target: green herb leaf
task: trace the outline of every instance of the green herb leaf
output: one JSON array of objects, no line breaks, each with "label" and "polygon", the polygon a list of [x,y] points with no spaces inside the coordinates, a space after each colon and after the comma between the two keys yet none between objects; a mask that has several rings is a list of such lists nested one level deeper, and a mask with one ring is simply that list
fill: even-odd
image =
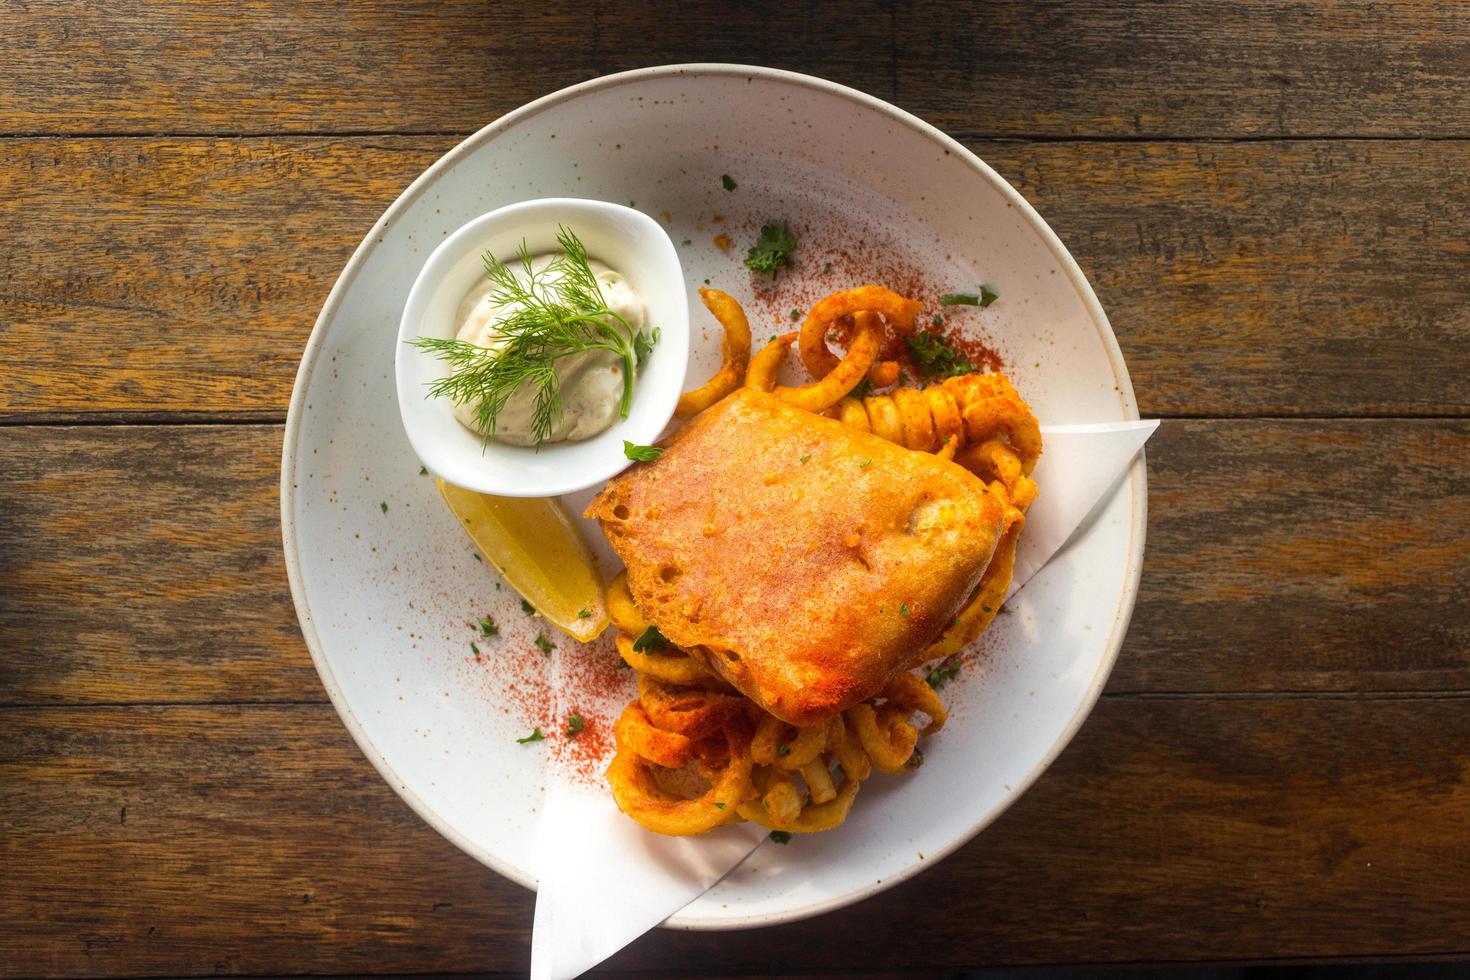
[{"label": "green herb leaf", "polygon": [[669,645],[667,640],[656,626],[650,625],[634,642],[632,647],[635,652],[642,652],[646,650],[660,651]]},{"label": "green herb leaf", "polygon": [[419,475],[427,475],[428,473],[427,468],[421,464]]},{"label": "green herb leaf", "polygon": [[723,187],[727,192],[735,190],[737,186],[736,182],[727,173],[721,176],[721,183]]},{"label": "green herb leaf", "polygon": [[536,611],[534,606],[529,601],[522,597],[520,604],[522,611],[528,615],[534,615]]},{"label": "green herb leaf", "polygon": [[811,458],[811,454],[801,455],[799,462],[802,464],[806,464]]},{"label": "green herb leaf", "polygon": [[981,298],[978,294],[970,293],[951,293],[942,295],[939,300],[940,304],[947,306],[960,305],[981,306]]},{"label": "green herb leaf", "polygon": [[537,726],[528,736],[516,739],[517,744],[523,744],[545,740],[545,736]]},{"label": "green herb leaf", "polygon": [[981,288],[979,305],[983,308],[987,307],[993,303],[998,297],[998,293],[989,286],[982,286]]},{"label": "green herb leaf", "polygon": [[789,755],[791,750],[789,744],[780,744],[777,749],[777,755],[784,757]]},{"label": "green herb leaf", "polygon": [[774,830],[769,833],[769,839],[775,843],[785,845],[791,840],[792,836],[789,832]]},{"label": "green herb leaf", "polygon": [[855,399],[863,399],[872,394],[873,386],[869,379],[865,378],[849,391],[848,396]]},{"label": "green herb leaf", "polygon": [[578,611],[578,619],[588,619],[592,617],[592,613],[591,610],[583,608]]},{"label": "green herb leaf", "polygon": [[744,264],[753,271],[759,273],[769,273],[774,279],[781,268],[789,265],[791,253],[796,249],[796,238],[790,231],[785,221],[778,225],[773,223],[764,225],[756,242],[748,251]]},{"label": "green herb leaf", "polygon": [[795,321],[801,319],[801,310],[793,308],[790,312],[790,320]]},{"label": "green herb leaf", "polygon": [[722,810],[726,808],[726,804],[722,802],[718,802],[714,803],[715,808]]},{"label": "green herb leaf", "polygon": [[905,617],[910,617],[910,606],[906,603],[902,603],[900,607],[900,614]]},{"label": "green herb leaf", "polygon": [[657,460],[664,452],[663,448],[655,446],[634,444],[624,439],[623,445],[625,457],[631,460],[643,462],[651,462]]},{"label": "green herb leaf", "polygon": [[477,658],[480,654],[480,649],[474,641],[470,641],[469,645],[472,651]]},{"label": "green herb leaf", "polygon": [[487,443],[494,440],[497,418],[513,394],[526,385],[535,395],[531,426],[535,443],[545,441],[561,420],[564,408],[556,363],[564,357],[588,351],[610,351],[623,361],[623,390],[618,412],[625,419],[630,409],[640,348],[646,353],[657,337],[640,333],[607,305],[581,240],[570,229],[560,228],[557,239],[561,252],[546,268],[532,272],[532,256],[523,242],[512,267],[486,252],[484,259],[487,275],[495,287],[489,300],[512,311],[495,322],[500,339],[494,349],[455,339],[419,337],[408,343],[449,363],[450,374],[429,384],[429,394],[474,407],[475,424]]},{"label": "green herb leaf", "polygon": [[388,511],[388,506],[385,502],[381,502],[380,506],[382,513],[386,514]]},{"label": "green herb leaf", "polygon": [[570,737],[574,737],[583,731],[585,726],[584,719],[578,714],[571,714],[568,719],[565,734]]},{"label": "green herb leaf", "polygon": [[548,655],[556,649],[553,643],[543,634],[538,634],[533,644],[544,654]]},{"label": "green herb leaf", "polygon": [[477,620],[477,624],[483,636],[490,637],[499,636],[499,629],[498,625],[492,617],[487,616]]},{"label": "green herb leaf", "polygon": [[864,459],[859,465],[859,469],[866,469],[870,467],[872,463],[872,459]]},{"label": "green herb leaf", "polygon": [[962,666],[962,659],[957,655],[953,655],[944,659],[936,666],[928,671],[925,678],[930,687],[937,690],[957,676]]},{"label": "green herb leaf", "polygon": [[919,332],[905,338],[915,364],[925,378],[935,380],[979,372],[980,368],[958,352],[946,338],[935,333]]}]

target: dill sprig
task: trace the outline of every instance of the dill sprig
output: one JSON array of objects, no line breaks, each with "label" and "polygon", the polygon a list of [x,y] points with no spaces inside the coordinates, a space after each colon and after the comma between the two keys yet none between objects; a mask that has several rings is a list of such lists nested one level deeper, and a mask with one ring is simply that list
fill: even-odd
[{"label": "dill sprig", "polygon": [[647,358],[658,338],[656,329],[651,335],[635,329],[607,305],[589,262],[585,246],[571,230],[559,226],[557,240],[561,253],[542,270],[533,271],[531,254],[523,241],[512,266],[487,253],[483,256],[487,275],[496,288],[490,299],[498,305],[512,307],[495,325],[501,346],[492,349],[456,339],[419,337],[409,343],[447,362],[451,373],[429,385],[430,397],[447,397],[459,404],[474,404],[476,426],[490,443],[494,438],[497,417],[515,392],[528,383],[535,393],[531,432],[536,443],[544,442],[561,422],[564,407],[555,364],[562,358],[589,351],[607,350],[622,360],[623,386],[619,412],[623,419],[629,414],[637,364]]}]

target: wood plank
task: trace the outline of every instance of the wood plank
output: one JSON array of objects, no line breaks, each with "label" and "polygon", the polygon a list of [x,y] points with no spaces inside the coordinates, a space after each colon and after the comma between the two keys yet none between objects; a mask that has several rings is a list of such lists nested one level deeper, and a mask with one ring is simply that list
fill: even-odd
[{"label": "wood plank", "polygon": [[1122,345],[1144,413],[1208,415],[1470,414],[1470,246],[1458,229],[1470,222],[1470,144],[1342,142],[1166,144],[1126,143],[1080,145],[976,144],[976,151],[1000,170],[1045,216],[1090,277]]},{"label": "wood plank", "polygon": [[0,101],[0,133],[79,133],[471,132],[513,108],[565,86],[625,68],[691,61],[736,61],[796,69],[855,84],[882,97],[892,97],[891,18],[886,6],[871,0],[835,11],[817,2],[721,6],[717,13],[695,5],[636,2],[564,5],[524,2],[486,4],[460,0],[412,6],[380,0],[328,5],[265,0],[218,9],[181,0],[93,5],[54,0],[32,0],[7,9],[9,97]]},{"label": "wood plank", "polygon": [[414,8],[410,16],[386,0],[329,6],[263,0],[222,11],[183,1],[92,5],[35,0],[7,7],[10,89],[0,104],[0,133],[468,132],[517,105],[571,83],[613,71],[662,63],[712,61],[756,63],[808,72],[860,87],[964,134],[1048,136],[1470,135],[1470,13],[1455,4],[1350,0],[1306,4],[1259,0],[1226,5],[1192,1],[1162,8],[1118,0],[997,6],[947,3],[833,5],[816,2],[706,5],[601,0],[572,9],[526,2],[485,5],[459,0]]},{"label": "wood plank", "polygon": [[[1166,423],[1150,447],[1150,531],[1140,600],[1110,691],[1119,692],[1365,691],[1470,690],[1470,607],[1462,600],[1470,538],[1470,421],[1187,421]],[[0,427],[0,578],[0,648],[9,652],[0,680],[0,704],[323,700],[297,628],[282,565],[275,501],[281,430],[274,426],[66,427]]]},{"label": "wood plank", "polygon": [[[1239,415],[1441,414],[1470,412],[1470,255],[1461,232],[1470,222],[1470,143],[1346,142],[1313,143],[1143,144],[973,144],[984,158],[1017,184],[1055,226],[1096,285],[1124,348],[1146,414]],[[15,368],[0,378],[0,419],[107,418],[168,413],[278,420],[285,410],[299,355],[322,302],[351,251],[396,193],[453,142],[452,138],[0,140],[0,243],[10,258],[0,278],[0,357]]]},{"label": "wood plank", "polygon": [[972,5],[926,0],[897,8],[897,103],[942,127],[964,135],[1182,137],[1386,135],[1387,136],[1470,135],[1470,10],[1425,0],[1391,3],[1355,0],[1304,3],[1262,0],[1157,4],[1102,0]]},{"label": "wood plank", "polygon": [[297,626],[285,574],[278,517],[280,427],[191,426],[139,427],[0,428],[0,599],[1,703],[152,702],[326,699]]},{"label": "wood plank", "polygon": [[1149,445],[1150,523],[1142,588],[1127,642],[1109,687],[1113,692],[1470,690],[1470,605],[1465,602],[1470,563],[1470,422],[1343,421],[1166,422]]},{"label": "wood plank", "polygon": [[[614,959],[609,968],[644,976],[687,972],[760,973],[775,964],[792,973],[957,968],[986,964],[1267,958],[1470,952],[1470,908],[1461,900],[1470,862],[1463,835],[1470,822],[1470,712],[1465,699],[1395,700],[1109,699],[1044,778],[985,834],[915,880],[853,908],[733,942],[724,934],[653,933]],[[11,975],[98,976],[525,969],[533,896],[463,856],[416,819],[360,757],[328,706],[304,706],[7,709],[0,749],[0,858],[7,872],[0,893],[0,961]]]}]

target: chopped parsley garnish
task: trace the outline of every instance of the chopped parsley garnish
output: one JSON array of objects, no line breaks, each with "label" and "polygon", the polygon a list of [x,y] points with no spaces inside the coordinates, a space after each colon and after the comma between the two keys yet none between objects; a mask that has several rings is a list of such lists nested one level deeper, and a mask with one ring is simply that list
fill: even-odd
[{"label": "chopped parsley garnish", "polygon": [[583,731],[585,726],[584,719],[578,714],[573,714],[568,717],[565,734],[570,737],[574,737]]},{"label": "chopped parsley garnish", "polygon": [[859,384],[849,391],[848,397],[856,399],[862,399],[867,397],[871,394],[873,386],[869,379],[864,378]]},{"label": "chopped parsley garnish", "polygon": [[534,606],[526,599],[522,598],[520,603],[522,611],[528,615],[534,615],[536,610]]},{"label": "chopped parsley garnish", "polygon": [[910,616],[910,606],[906,603],[902,603],[900,607],[900,614],[905,617]]},{"label": "chopped parsley garnish", "polygon": [[998,297],[998,293],[989,286],[982,286],[978,294],[974,293],[953,293],[941,295],[939,302],[943,305],[964,305],[977,306],[984,308],[992,304]]},{"label": "chopped parsley garnish", "polygon": [[806,464],[811,458],[811,454],[807,454],[800,457],[799,462],[802,464]]},{"label": "chopped parsley garnish", "polygon": [[692,240],[687,238],[682,241],[682,246],[688,246],[692,245]]},{"label": "chopped parsley garnish", "polygon": [[789,744],[780,744],[777,749],[777,755],[783,757],[788,756],[791,750]]},{"label": "chopped parsley garnish", "polygon": [[943,317],[938,314],[935,314],[932,319],[931,324],[934,326],[942,326],[944,323]]},{"label": "chopped parsley garnish", "polygon": [[778,830],[772,830],[769,835],[769,839],[776,843],[784,845],[790,842],[792,836],[789,832]]},{"label": "chopped parsley garnish", "polygon": [[428,472],[425,466],[421,465],[419,475],[427,475]]},{"label": "chopped parsley garnish", "polygon": [[665,648],[669,643],[656,626],[651,625],[633,642],[632,649],[636,652],[642,652],[646,650],[660,650]]},{"label": "chopped parsley garnish", "polygon": [[548,655],[556,649],[553,643],[543,634],[538,634],[533,644],[544,654]]},{"label": "chopped parsley garnish", "polygon": [[727,192],[735,190],[737,185],[730,175],[725,174],[721,176],[721,182],[722,186]]},{"label": "chopped parsley garnish", "polygon": [[498,625],[492,617],[487,616],[477,620],[476,624],[479,628],[483,636],[490,637],[499,636],[499,629]]},{"label": "chopped parsley garnish", "polygon": [[790,319],[795,322],[801,318],[801,310],[793,308],[790,312]]},{"label": "chopped parsley garnish", "polygon": [[764,225],[756,242],[748,251],[745,261],[746,266],[756,273],[769,273],[774,279],[781,268],[789,264],[791,254],[796,248],[796,238],[790,231],[785,221],[778,225],[773,223]]},{"label": "chopped parsley garnish", "polygon": [[382,513],[386,514],[388,511],[388,506],[385,502],[381,502],[380,506]]},{"label": "chopped parsley garnish", "polygon": [[577,615],[579,619],[588,619],[592,617],[592,611],[584,608],[579,610]]},{"label": "chopped parsley garnish", "polygon": [[664,449],[660,447],[647,445],[640,445],[624,440],[623,444],[625,457],[632,461],[649,462],[657,460],[663,454]]},{"label": "chopped parsley garnish", "polygon": [[477,658],[480,654],[480,649],[474,641],[470,641],[469,645],[472,651]]},{"label": "chopped parsley garnish", "polygon": [[718,802],[714,803],[715,808],[722,810],[726,808],[726,804],[722,802]]},{"label": "chopped parsley garnish", "polygon": [[859,468],[866,469],[871,466],[873,460],[869,459],[865,459],[859,464]]},{"label": "chopped parsley garnish", "polygon": [[924,376],[931,379],[948,378],[977,372],[981,369],[953,348],[951,343],[941,335],[921,331],[905,338],[915,364]]},{"label": "chopped parsley garnish", "polygon": [[938,665],[927,672],[925,679],[930,687],[937,690],[957,676],[962,666],[962,660],[957,656],[951,656],[942,661]]},{"label": "chopped parsley garnish", "polygon": [[523,744],[545,740],[545,736],[537,726],[529,735],[516,740],[517,744]]}]

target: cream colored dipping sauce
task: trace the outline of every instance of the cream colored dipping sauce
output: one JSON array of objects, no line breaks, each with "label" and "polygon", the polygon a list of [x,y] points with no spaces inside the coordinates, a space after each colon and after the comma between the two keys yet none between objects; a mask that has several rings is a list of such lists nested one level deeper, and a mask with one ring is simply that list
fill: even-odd
[{"label": "cream colored dipping sauce", "polygon": [[[586,439],[607,429],[617,417],[624,386],[622,359],[610,351],[599,350],[570,355],[555,363],[564,409],[560,420],[544,441],[554,442]],[[457,339],[496,351],[505,344],[496,324],[522,304],[499,304],[493,299],[498,287],[487,279],[477,284],[462,300],[457,311]],[[496,418],[494,438],[497,442],[526,447],[538,444],[531,428],[536,398],[534,386],[522,385],[509,397]],[[644,303],[621,274],[595,259],[588,262],[608,308],[623,318],[635,333],[643,327],[645,319]],[[481,435],[486,435],[475,423],[477,403],[461,402],[453,404],[454,415],[463,425]],[[533,258],[531,270],[539,272],[560,256],[550,252]]]}]

